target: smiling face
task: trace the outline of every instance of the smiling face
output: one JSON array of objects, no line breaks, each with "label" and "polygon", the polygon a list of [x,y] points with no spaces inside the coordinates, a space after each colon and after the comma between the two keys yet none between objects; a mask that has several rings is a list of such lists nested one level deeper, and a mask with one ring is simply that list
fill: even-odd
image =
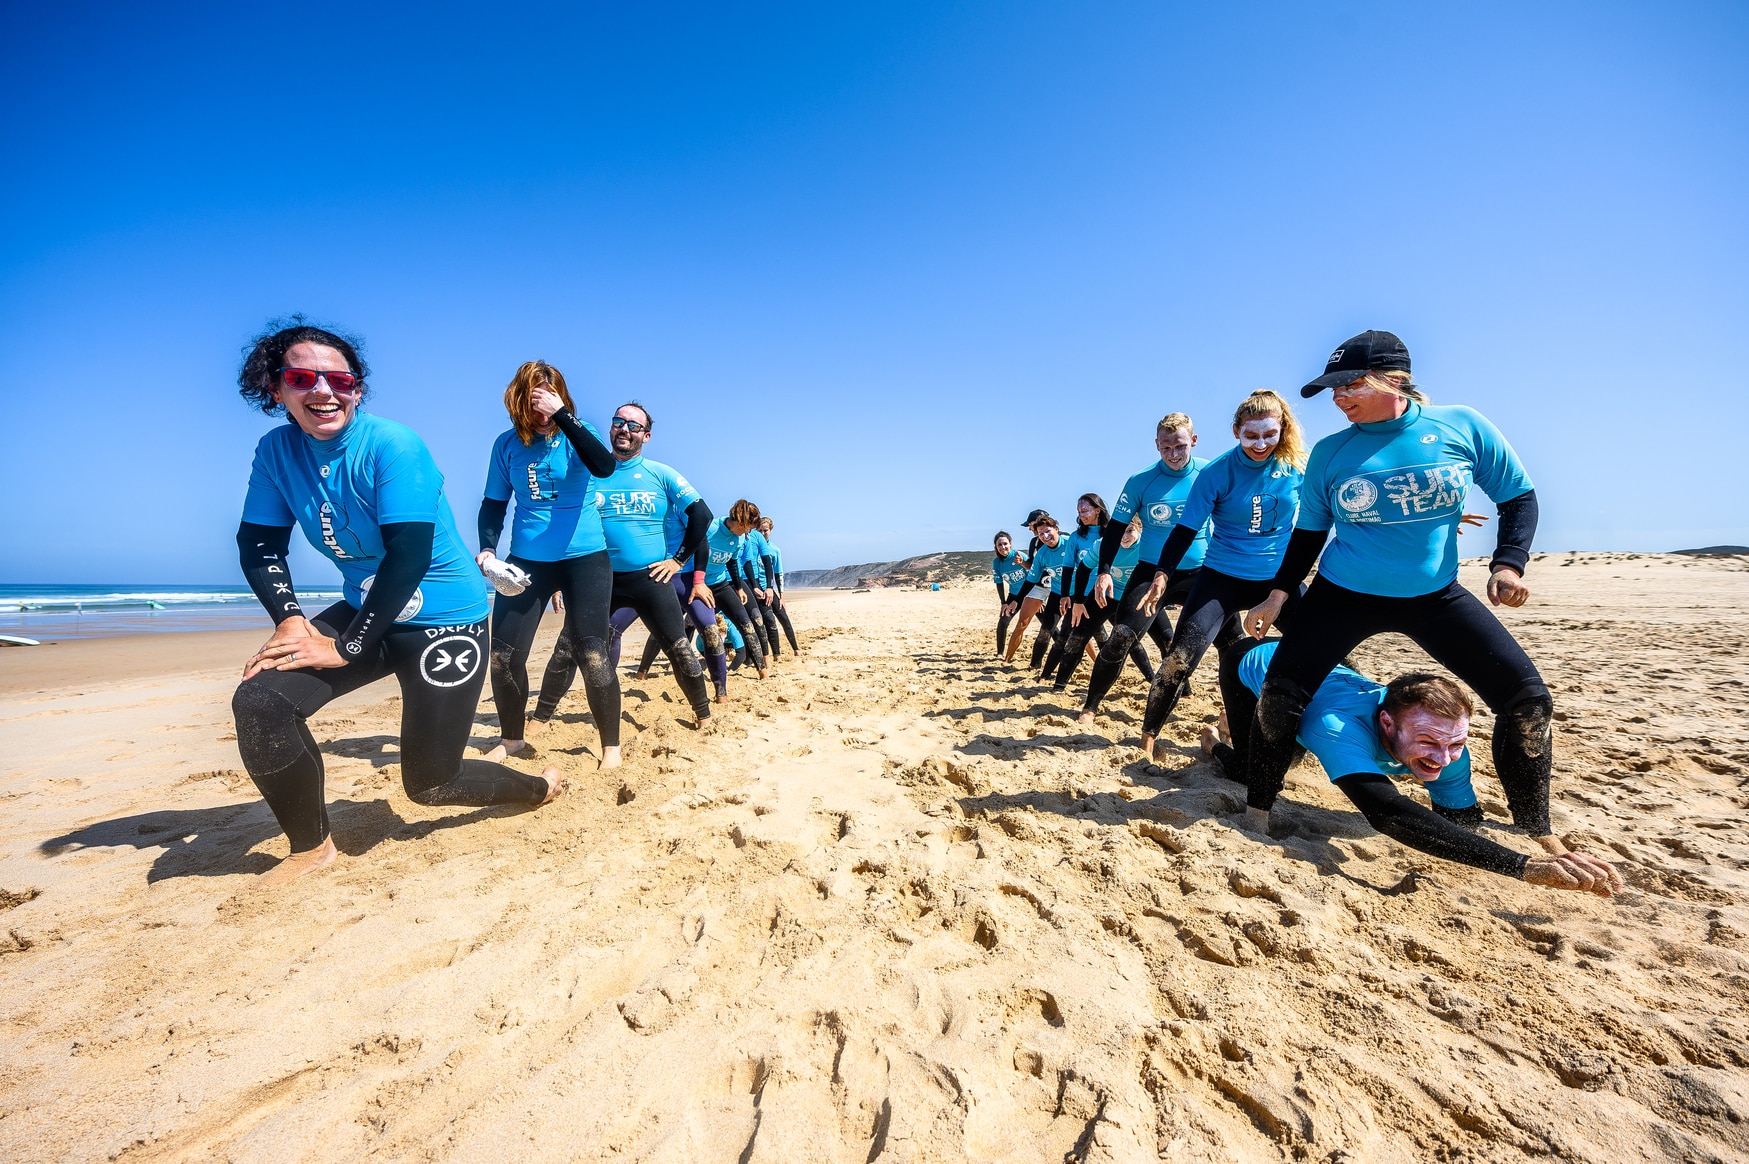
[{"label": "smiling face", "polygon": [[1427,783],[1437,779],[1441,771],[1459,758],[1468,744],[1469,717],[1448,718],[1433,713],[1424,707],[1413,706],[1405,709],[1394,719],[1388,711],[1381,709],[1378,714],[1380,733],[1389,753],[1419,781]]},{"label": "smiling face", "polygon": [[[339,436],[354,416],[359,398],[358,390],[342,393],[334,392],[325,378],[319,379],[311,389],[303,391],[286,387],[282,375],[276,373],[272,394],[275,401],[285,407],[288,416],[308,435],[319,440],[329,440]],[[306,342],[293,345],[284,356],[284,366],[320,372],[351,372],[351,367],[341,352],[325,345]]]},{"label": "smiling face", "polygon": [[1136,544],[1141,539],[1142,527],[1140,522],[1132,522],[1126,526],[1120,541],[1121,546],[1127,548]]},{"label": "smiling face", "polygon": [[1379,389],[1369,384],[1364,376],[1350,383],[1331,389],[1333,401],[1351,423],[1372,423],[1394,419],[1406,410],[1408,402],[1406,398],[1396,393]]},{"label": "smiling face", "polygon": [[1241,424],[1234,426],[1234,433],[1247,457],[1256,462],[1264,461],[1272,454],[1280,442],[1282,433],[1281,421],[1274,416],[1246,420]]},{"label": "smiling face", "polygon": [[1012,550],[1012,542],[1008,537],[1004,536],[996,539],[994,543],[994,548],[997,556],[1003,558],[1007,558]]},{"label": "smiling face", "polygon": [[[637,405],[628,404],[621,407],[615,414],[615,420],[630,423],[613,423],[610,428],[610,440],[613,454],[619,461],[629,461],[640,454],[651,435],[648,426],[648,414]],[[641,431],[633,432],[628,424],[637,424]]]},{"label": "smiling face", "polygon": [[1174,471],[1180,471],[1188,464],[1198,437],[1194,432],[1187,428],[1180,428],[1171,431],[1157,430],[1156,439],[1156,447],[1164,463]]},{"label": "smiling face", "polygon": [[1077,514],[1080,525],[1087,526],[1094,524],[1098,518],[1098,511],[1092,503],[1084,498],[1077,502]]},{"label": "smiling face", "polygon": [[1055,525],[1041,524],[1034,529],[1036,534],[1044,545],[1054,548],[1059,543],[1059,530]]}]

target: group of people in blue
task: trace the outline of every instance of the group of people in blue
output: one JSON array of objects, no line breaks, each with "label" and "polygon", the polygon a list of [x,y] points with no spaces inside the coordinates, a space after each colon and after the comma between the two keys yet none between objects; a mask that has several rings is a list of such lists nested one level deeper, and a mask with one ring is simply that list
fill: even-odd
[{"label": "group of people in blue", "polygon": [[[258,442],[237,537],[242,573],[276,625],[272,637],[247,663],[232,705],[245,767],[289,839],[291,853],[268,877],[285,880],[334,861],[321,752],[305,721],[333,699],[393,673],[402,692],[401,775],[408,796],[421,805],[546,805],[566,783],[556,765],[533,777],[499,762],[531,747],[526,737],[551,716],[578,672],[601,744],[601,767],[620,765],[621,694],[616,670],[620,632],[641,619],[652,643],[639,675],[660,649],[700,725],[728,695],[731,650],[763,679],[785,636],[793,653],[799,649],[783,596],[782,555],[769,536],[774,524],[749,500],[739,499],[719,518],[680,472],[643,454],[654,428],[648,407],[627,402],[609,420],[607,439],[577,415],[563,374],[542,360],[523,363],[503,394],[511,425],[493,444],[477,524],[479,551],[471,556],[459,534],[436,462],[419,436],[406,426],[360,410],[369,372],[354,340],[296,319],[255,339],[238,376],[242,397],[265,413],[287,417]],[[294,528],[341,570],[343,600],[312,616],[303,610],[286,561]],[[549,601],[565,613],[532,720],[527,713],[529,652]],[[465,756],[479,697],[489,674],[502,737],[482,758]],[[511,544],[498,555],[507,522]]]},{"label": "group of people in blue", "polygon": [[[1536,491],[1517,454],[1495,426],[1471,407],[1432,404],[1413,378],[1407,346],[1393,333],[1369,330],[1339,345],[1300,396],[1330,395],[1350,424],[1309,448],[1287,399],[1268,389],[1247,395],[1232,415],[1233,446],[1209,460],[1194,454],[1199,437],[1188,414],[1171,412],[1156,426],[1157,461],[1128,477],[1110,510],[1096,493],[1080,496],[1072,534],[1042,509],[1027,516],[1033,544],[1023,555],[1007,531],[996,534],[992,569],[999,600],[996,651],[1011,663],[1029,622],[1038,620],[1031,661],[1060,693],[1093,643],[1098,642],[1080,719],[1090,726],[1129,658],[1149,682],[1139,744],[1151,763],[1159,734],[1209,647],[1216,647],[1226,733],[1205,727],[1201,744],[1224,774],[1247,787],[1246,827],[1266,831],[1289,768],[1308,750],[1374,828],[1417,850],[1543,886],[1609,895],[1624,884],[1611,864],[1569,848],[1551,829],[1552,696],[1526,652],[1488,607],[1458,582],[1458,532],[1482,520],[1462,508],[1472,484],[1497,504],[1498,536],[1486,591],[1492,605],[1518,607],[1530,597],[1523,579],[1538,518]],[[1381,684],[1341,664],[1359,643],[1385,631],[1406,635],[1493,710],[1492,763],[1513,821],[1542,851],[1529,856],[1476,831],[1484,820],[1472,783],[1468,739],[1474,704],[1462,685],[1436,672],[1414,672]],[[1425,786],[1428,806],[1398,790],[1398,779]],[[1153,667],[1143,643],[1150,637],[1162,656]],[[1181,607],[1175,627],[1166,609]]]}]

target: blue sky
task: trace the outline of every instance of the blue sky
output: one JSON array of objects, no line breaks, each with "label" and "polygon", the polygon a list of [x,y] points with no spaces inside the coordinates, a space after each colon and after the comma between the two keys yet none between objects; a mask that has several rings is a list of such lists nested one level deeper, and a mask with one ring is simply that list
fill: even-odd
[{"label": "blue sky", "polygon": [[[1749,8],[1741,4],[998,4],[470,6],[8,5],[0,15],[0,353],[7,453],[0,461],[0,582],[219,581],[236,578],[233,536],[253,444],[269,423],[233,395],[240,348],[269,318],[298,310],[363,335],[374,370],[374,410],[420,430],[443,466],[459,524],[470,536],[505,381],[524,358],[555,362],[596,421],[634,395],[657,417],[651,456],[677,465],[718,508],[747,495],[773,514],[792,570],[985,545],[1036,505],[1064,513],[1089,488],[1113,498],[1126,475],[1149,462],[1156,418],[1178,408],[1198,418],[1204,455],[1225,449],[1231,408],[1251,388],[1302,384],[1340,340],[1368,326],[1402,334],[1434,399],[1479,407],[1507,432],[1539,485],[1542,548],[1663,548],[1749,540],[1735,451],[1749,352]],[[1314,436],[1337,429],[1340,414],[1322,397],[1301,413]]]}]

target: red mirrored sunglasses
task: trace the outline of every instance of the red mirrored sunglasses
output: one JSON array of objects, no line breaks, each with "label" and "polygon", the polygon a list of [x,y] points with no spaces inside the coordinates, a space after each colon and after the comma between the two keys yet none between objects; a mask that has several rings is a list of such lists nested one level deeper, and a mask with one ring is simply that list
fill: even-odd
[{"label": "red mirrored sunglasses", "polygon": [[309,391],[315,387],[319,379],[325,379],[331,391],[342,394],[349,394],[358,390],[359,377],[350,371],[325,371],[288,367],[284,367],[277,370],[286,386],[297,391]]}]

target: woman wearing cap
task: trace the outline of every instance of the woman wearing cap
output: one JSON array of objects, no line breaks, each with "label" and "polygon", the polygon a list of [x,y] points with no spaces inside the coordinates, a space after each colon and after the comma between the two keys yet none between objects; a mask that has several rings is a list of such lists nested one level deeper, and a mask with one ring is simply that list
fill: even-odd
[{"label": "woman wearing cap", "polygon": [[1022,586],[1025,598],[1013,599],[1004,607],[1004,612],[1011,614],[1018,608],[1019,617],[1010,636],[1004,659],[1004,663],[1011,663],[1029,622],[1037,614],[1040,619],[1039,630],[1034,644],[1032,665],[1036,666],[1050,643],[1057,614],[1056,607],[1047,605],[1052,596],[1053,583],[1063,572],[1068,560],[1066,540],[1061,539],[1057,523],[1048,513],[1036,509],[1028,521],[1028,527],[1034,534],[1038,543]]},{"label": "woman wearing cap", "polygon": [[[1457,538],[1467,490],[1473,482],[1497,504],[1500,525],[1486,593],[1493,605],[1521,606],[1530,594],[1522,579],[1539,512],[1533,486],[1511,446],[1485,416],[1464,406],[1432,406],[1411,377],[1409,355],[1400,338],[1388,332],[1368,331],[1347,341],[1330,356],[1324,373],[1301,389],[1308,398],[1327,388],[1351,425],[1317,442],[1308,460],[1295,526],[1267,599],[1247,613],[1245,631],[1262,639],[1323,551],[1318,575],[1301,600],[1293,629],[1271,660],[1252,722],[1247,773],[1249,817],[1265,823],[1291,763],[1300,720],[1311,694],[1354,647],[1377,633],[1404,633],[1477,692],[1496,714],[1491,754],[1513,818],[1551,855],[1569,852],[1552,833],[1549,815],[1552,699],[1533,662],[1497,618],[1458,582]],[[1570,860],[1535,867],[1551,886],[1590,889],[1620,884],[1608,863],[1573,853]]]},{"label": "woman wearing cap", "polygon": [[1154,741],[1211,642],[1221,646],[1239,639],[1238,613],[1266,598],[1294,523],[1307,455],[1302,430],[1286,401],[1275,392],[1265,389],[1251,393],[1236,409],[1231,430],[1238,444],[1208,463],[1198,475],[1176,525],[1164,545],[1144,608],[1151,611],[1165,592],[1167,580],[1207,522],[1212,530],[1203,563],[1185,601],[1173,640],[1152,683],[1145,708],[1140,741],[1145,758],[1152,760]]}]

